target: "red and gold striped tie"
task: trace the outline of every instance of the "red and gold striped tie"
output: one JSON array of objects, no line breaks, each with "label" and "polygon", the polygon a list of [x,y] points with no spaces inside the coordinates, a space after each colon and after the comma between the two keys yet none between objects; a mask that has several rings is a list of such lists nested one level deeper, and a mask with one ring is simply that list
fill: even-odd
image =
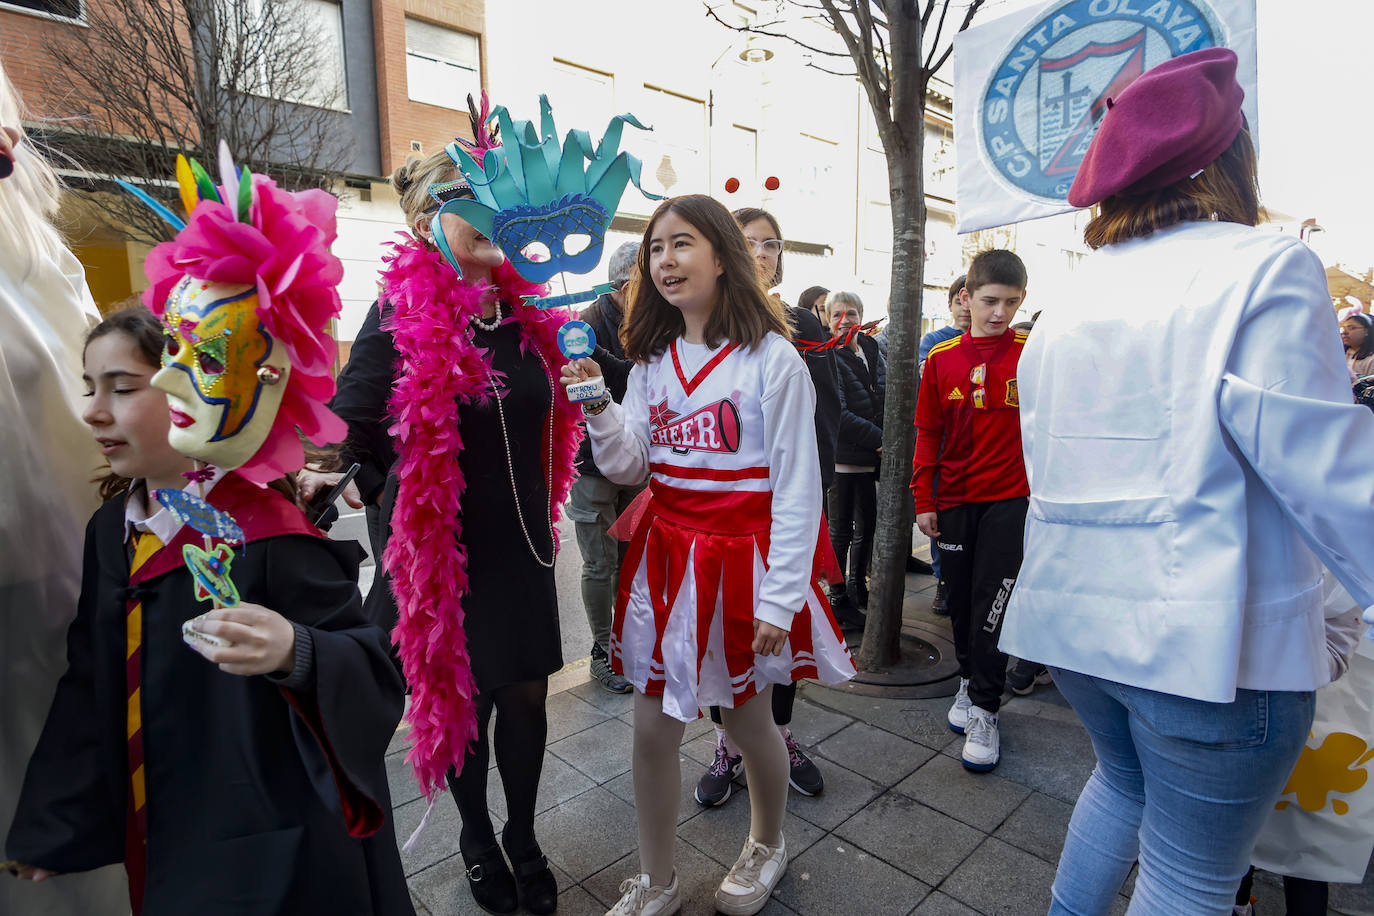
[{"label": "red and gold striped tie", "polygon": [[[129,874],[131,903],[135,914],[141,911],[146,872],[146,791],[141,714],[141,653],[143,630],[143,613],[142,598],[135,593],[128,599],[126,621],[126,663],[128,763],[129,781],[129,815],[126,836],[126,868]],[[135,532],[135,547],[130,573],[131,579],[144,563],[164,546],[158,537],[150,532]]]}]

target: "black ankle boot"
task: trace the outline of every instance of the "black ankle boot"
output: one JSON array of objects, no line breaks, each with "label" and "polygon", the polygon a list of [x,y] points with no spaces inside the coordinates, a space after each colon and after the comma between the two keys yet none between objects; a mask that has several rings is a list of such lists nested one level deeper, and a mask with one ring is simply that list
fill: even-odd
[{"label": "black ankle boot", "polygon": [[558,891],[556,879],[548,866],[547,861],[537,843],[522,851],[512,849],[504,827],[502,833],[502,844],[510,860],[518,887],[520,901],[529,912],[538,916],[555,913],[557,907]]},{"label": "black ankle boot", "polygon": [[866,623],[866,615],[857,608],[853,596],[847,591],[842,591],[837,594],[832,591],[831,596],[832,611],[837,624],[844,630],[863,630]]},{"label": "black ankle boot", "polygon": [[462,854],[470,890],[474,899],[483,910],[498,916],[507,916],[516,912],[519,907],[515,881],[499,848],[494,844],[469,854],[465,849]]}]

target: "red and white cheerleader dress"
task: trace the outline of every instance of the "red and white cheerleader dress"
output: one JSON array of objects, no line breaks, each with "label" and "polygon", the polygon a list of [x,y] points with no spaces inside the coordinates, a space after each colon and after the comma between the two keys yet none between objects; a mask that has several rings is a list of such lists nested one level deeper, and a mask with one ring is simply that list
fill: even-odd
[{"label": "red and white cheerleader dress", "polygon": [[[853,677],[854,664],[815,576],[821,554],[821,487],[814,429],[814,390],[802,359],[786,339],[772,333],[754,349],[726,343],[713,349],[676,340],[661,354],[633,368],[623,405],[612,404],[587,422],[597,466],[610,480],[629,485],[649,477],[648,500],[635,526],[622,569],[610,649],[612,665],[646,695],[662,695],[664,713],[688,722],[709,704],[734,708],[768,685],[810,678],[834,684]],[[757,656],[752,650],[755,619],[790,631],[781,656]]]}]

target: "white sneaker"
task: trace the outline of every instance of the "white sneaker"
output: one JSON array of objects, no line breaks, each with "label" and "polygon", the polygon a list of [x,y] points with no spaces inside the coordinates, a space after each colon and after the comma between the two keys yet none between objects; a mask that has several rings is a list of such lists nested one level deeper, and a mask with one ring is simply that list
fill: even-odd
[{"label": "white sneaker", "polygon": [[948,725],[955,733],[964,734],[968,722],[969,712],[972,705],[968,693],[969,679],[960,678],[958,691],[955,697],[954,702],[947,714]]},{"label": "white sneaker", "polygon": [[670,916],[679,912],[681,904],[678,877],[675,870],[670,884],[666,886],[651,886],[649,877],[646,873],[624,881],[620,884],[621,899],[608,911],[605,916]]},{"label": "white sneaker", "polygon": [[965,742],[962,754],[962,762],[965,768],[972,771],[985,772],[996,768],[1000,758],[1000,739],[997,715],[978,707],[969,707]]},{"label": "white sneaker", "polygon": [[716,893],[716,906],[718,911],[729,916],[751,916],[763,909],[786,868],[787,860],[785,841],[780,835],[778,846],[769,846],[761,843],[749,836],[739,858],[729,871]]}]

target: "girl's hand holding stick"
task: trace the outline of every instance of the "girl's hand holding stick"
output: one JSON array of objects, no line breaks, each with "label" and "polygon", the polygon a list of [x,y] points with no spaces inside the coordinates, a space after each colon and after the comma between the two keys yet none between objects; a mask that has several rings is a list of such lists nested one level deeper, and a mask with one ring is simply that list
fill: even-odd
[{"label": "girl's hand holding stick", "polygon": [[[213,610],[195,619],[192,633],[183,635],[184,641],[193,649],[226,673],[247,676],[275,673],[289,674],[295,666],[295,628],[281,614],[260,605],[242,602],[236,607]],[[197,639],[198,634],[226,644],[216,645],[207,640]]]}]

